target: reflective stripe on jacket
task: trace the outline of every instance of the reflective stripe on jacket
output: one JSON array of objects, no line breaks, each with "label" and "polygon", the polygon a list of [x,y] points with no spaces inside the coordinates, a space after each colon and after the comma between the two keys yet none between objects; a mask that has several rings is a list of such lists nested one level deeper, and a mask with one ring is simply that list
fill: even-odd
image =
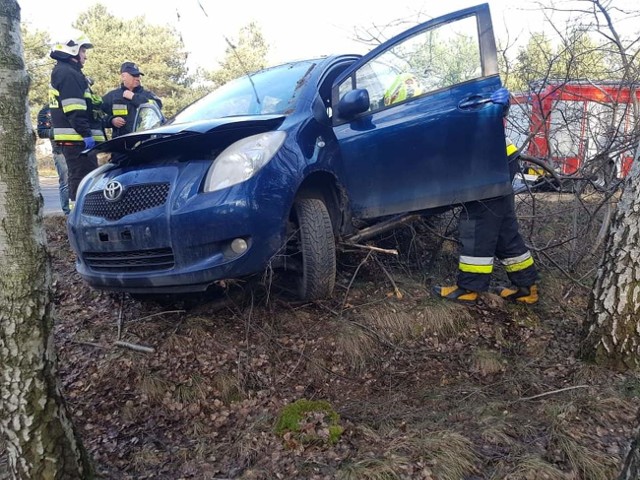
[{"label": "reflective stripe on jacket", "polygon": [[[162,101],[157,95],[141,86],[136,87],[133,91],[133,97],[131,100],[124,98],[123,94],[127,89],[122,84],[119,88],[108,92],[102,99],[102,110],[107,115],[104,120],[104,128],[112,128],[112,138],[131,133],[135,120],[137,110],[142,106],[150,104],[155,105],[160,109],[162,108]],[[116,117],[123,117],[126,121],[125,126],[118,128],[113,126],[112,121]]]},{"label": "reflective stripe on jacket", "polygon": [[97,142],[104,142],[106,138],[101,124],[100,109],[101,98],[92,92],[86,78],[82,72],[80,64],[70,61],[63,61],[59,60],[52,71],[49,92],[49,103],[54,141],[68,143],[83,142],[83,138],[91,136]]}]

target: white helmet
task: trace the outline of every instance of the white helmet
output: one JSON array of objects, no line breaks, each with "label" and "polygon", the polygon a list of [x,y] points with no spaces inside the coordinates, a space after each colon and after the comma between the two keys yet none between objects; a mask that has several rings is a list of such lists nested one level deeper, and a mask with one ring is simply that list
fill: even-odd
[{"label": "white helmet", "polygon": [[87,36],[83,34],[81,34],[54,44],[49,55],[53,58],[63,59],[73,57],[78,55],[81,48],[93,48],[93,45],[90,41]]}]

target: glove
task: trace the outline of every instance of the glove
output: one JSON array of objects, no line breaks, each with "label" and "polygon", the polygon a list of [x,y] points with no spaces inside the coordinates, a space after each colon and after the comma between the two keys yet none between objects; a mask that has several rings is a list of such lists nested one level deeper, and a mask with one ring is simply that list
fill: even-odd
[{"label": "glove", "polygon": [[504,87],[499,88],[499,89],[492,93],[490,99],[493,103],[505,106],[508,106],[509,104],[510,93],[508,89]]},{"label": "glove", "polygon": [[96,143],[92,136],[83,138],[85,149],[90,149],[94,147],[95,147]]}]

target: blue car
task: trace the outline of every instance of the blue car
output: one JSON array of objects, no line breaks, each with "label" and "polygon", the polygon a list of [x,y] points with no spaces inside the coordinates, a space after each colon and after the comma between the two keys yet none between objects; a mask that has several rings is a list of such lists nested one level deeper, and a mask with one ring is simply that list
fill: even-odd
[{"label": "blue car", "polygon": [[[68,220],[69,239],[77,256],[77,270],[93,288],[142,294],[174,294],[203,291],[222,280],[236,279],[270,269],[284,269],[301,299],[318,299],[332,295],[336,271],[336,241],[357,241],[407,219],[449,208],[462,202],[509,194],[511,187],[506,159],[502,107],[487,100],[500,86],[496,50],[488,4],[482,4],[417,25],[364,55],[338,55],[299,61],[262,70],[229,82],[193,104],[162,125],[116,138],[95,148],[110,155],[110,161],[87,176],[80,185],[76,205]],[[140,111],[143,125],[153,125],[154,111]]]}]

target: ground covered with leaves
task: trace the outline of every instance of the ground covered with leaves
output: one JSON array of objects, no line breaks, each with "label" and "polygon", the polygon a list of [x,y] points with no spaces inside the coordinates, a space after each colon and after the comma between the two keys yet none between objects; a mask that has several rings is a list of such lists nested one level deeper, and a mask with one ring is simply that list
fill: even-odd
[{"label": "ground covered with leaves", "polygon": [[204,299],[189,298],[173,306],[131,299],[128,295],[100,292],[87,286],[76,273],[63,218],[53,216],[45,220],[55,277],[56,340],[63,391],[79,432],[101,478],[114,479],[524,479],[567,479],[602,480],[615,478],[632,436],[640,391],[639,376],[615,372],[582,362],[577,354],[588,293],[559,272],[543,268],[541,282],[542,300],[532,307],[508,304],[488,293],[474,306],[453,305],[432,297],[430,286],[453,281],[456,267],[456,246],[427,227],[409,227],[384,237],[375,245],[400,252],[399,256],[365,249],[340,251],[337,289],[331,301],[299,303],[264,278],[230,284]]}]

